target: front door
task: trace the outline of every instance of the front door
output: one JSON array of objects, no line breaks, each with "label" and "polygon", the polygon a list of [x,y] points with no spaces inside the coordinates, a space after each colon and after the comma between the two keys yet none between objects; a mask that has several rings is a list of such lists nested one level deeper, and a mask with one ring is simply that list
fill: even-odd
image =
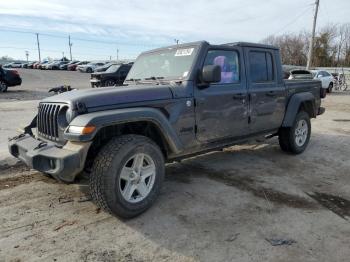
[{"label": "front door", "polygon": [[240,48],[223,48],[221,49],[212,49],[208,50],[203,66],[208,65],[219,65],[221,68],[221,81],[218,83],[213,83],[204,88],[198,87],[195,88],[196,112],[197,140],[208,142],[230,137],[234,137],[241,136],[248,132],[248,99],[244,71],[242,70],[243,66],[243,56]]}]

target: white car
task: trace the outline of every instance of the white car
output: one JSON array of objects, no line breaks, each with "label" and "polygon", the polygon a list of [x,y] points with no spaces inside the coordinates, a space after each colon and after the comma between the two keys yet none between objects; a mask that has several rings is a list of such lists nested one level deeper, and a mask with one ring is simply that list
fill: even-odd
[{"label": "white car", "polygon": [[84,65],[79,65],[77,68],[78,71],[82,72],[91,73],[98,67],[102,66],[106,64],[106,62],[91,62],[91,63]]},{"label": "white car", "polygon": [[21,62],[13,62],[9,63],[5,65],[4,64],[4,68],[21,68],[22,64]]},{"label": "white car", "polygon": [[311,71],[314,77],[314,79],[320,80],[322,83],[322,88],[327,90],[328,93],[332,92],[332,91],[334,84],[334,77],[328,72],[324,70],[313,70]]}]

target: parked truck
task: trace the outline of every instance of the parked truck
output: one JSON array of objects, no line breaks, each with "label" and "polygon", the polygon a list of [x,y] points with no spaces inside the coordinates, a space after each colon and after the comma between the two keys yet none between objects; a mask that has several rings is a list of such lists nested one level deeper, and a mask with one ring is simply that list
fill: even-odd
[{"label": "parked truck", "polygon": [[153,204],[159,193],[165,173],[165,163],[210,151],[223,148],[252,139],[278,136],[280,146],[282,150],[291,154],[299,154],[305,150],[309,142],[311,131],[311,119],[326,111],[321,106],[320,91],[322,82],[315,80],[284,80],[279,50],[272,46],[249,43],[232,43],[215,46],[204,41],[161,48],[143,53],[137,58],[126,79],[123,86],[73,91],[46,98],[39,103],[38,114],[31,127],[36,127],[36,132],[27,131],[9,140],[9,149],[12,155],[25,162],[28,166],[66,182],[72,182],[84,169],[89,175],[90,191],[93,199],[98,206],[111,213],[124,218],[129,218],[139,215]]}]

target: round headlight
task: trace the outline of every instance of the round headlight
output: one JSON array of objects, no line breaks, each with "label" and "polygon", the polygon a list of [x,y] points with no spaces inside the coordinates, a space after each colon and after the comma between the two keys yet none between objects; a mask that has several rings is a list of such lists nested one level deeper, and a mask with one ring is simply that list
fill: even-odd
[{"label": "round headlight", "polygon": [[67,118],[68,112],[69,110],[68,106],[64,106],[59,110],[57,119],[58,125],[61,130],[63,130],[68,126],[69,122],[69,118]]}]

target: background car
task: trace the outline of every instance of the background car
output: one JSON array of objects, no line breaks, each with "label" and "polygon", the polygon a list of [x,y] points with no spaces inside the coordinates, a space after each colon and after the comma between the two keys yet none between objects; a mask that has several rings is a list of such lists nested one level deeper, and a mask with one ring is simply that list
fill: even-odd
[{"label": "background car", "polygon": [[102,66],[106,64],[105,62],[93,62],[83,65],[79,65],[77,68],[78,71],[82,72],[91,73],[93,72],[95,68]]},{"label": "background car", "polygon": [[9,70],[5,69],[0,66],[0,93],[2,92],[6,92],[8,88],[9,87],[14,86],[21,85],[22,81],[22,80],[17,70]]},{"label": "background car", "polygon": [[36,67],[37,69],[41,69],[41,70],[45,69],[45,68],[47,64],[51,63],[51,61],[42,61],[44,62],[40,62]]},{"label": "background car", "polygon": [[322,87],[324,90],[325,88],[328,93],[332,92],[332,91],[334,84],[334,77],[328,72],[324,70],[312,70],[312,71],[314,78],[315,79],[320,80],[322,83]]},{"label": "background car", "polygon": [[74,64],[79,63],[79,61],[71,61],[71,62],[64,64],[60,65],[59,68],[61,70],[67,70],[69,65],[73,65]]},{"label": "background car", "polygon": [[12,62],[7,64],[6,64],[2,67],[7,68],[21,68],[22,63],[20,62]]},{"label": "background car", "polygon": [[35,62],[33,65],[33,69],[38,69],[38,67],[40,63],[39,61]]},{"label": "background car", "polygon": [[55,61],[51,63],[46,66],[46,69],[51,70],[56,70],[60,69],[60,66],[63,65],[67,64],[70,62],[68,61]]},{"label": "background car", "polygon": [[71,71],[75,71],[79,65],[85,65],[91,62],[89,61],[83,61],[79,62],[75,64],[68,65],[67,70]]},{"label": "background car", "polygon": [[29,62],[27,68],[32,69],[33,69],[33,67],[36,62]]},{"label": "background car", "polygon": [[97,87],[113,86],[118,85],[122,85],[128,73],[131,68],[133,63],[128,63],[130,64],[116,64],[112,65],[104,72],[96,72],[91,74],[91,78],[90,81],[92,88]]},{"label": "background car", "polygon": [[113,62],[109,62],[111,63],[107,63],[101,66],[95,68],[94,71],[95,72],[103,72],[107,70],[110,66],[119,64],[121,63]]},{"label": "background car", "polygon": [[288,72],[285,72],[285,79],[313,79],[314,77],[311,71],[302,69],[295,69]]}]

